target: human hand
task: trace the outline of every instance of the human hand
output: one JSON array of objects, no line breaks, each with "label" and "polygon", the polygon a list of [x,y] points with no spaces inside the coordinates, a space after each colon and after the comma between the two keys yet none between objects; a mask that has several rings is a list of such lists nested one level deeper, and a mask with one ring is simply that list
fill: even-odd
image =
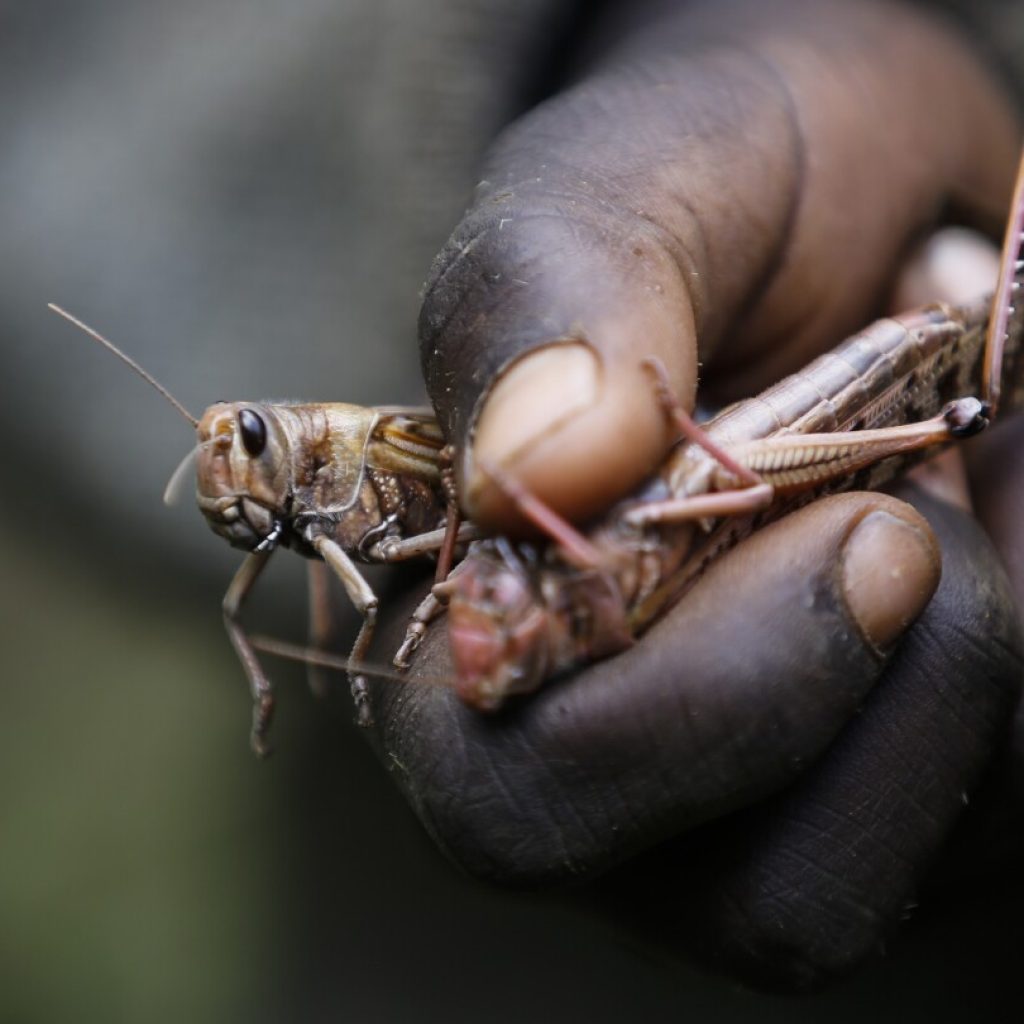
[{"label": "human hand", "polygon": [[[691,4],[610,44],[577,85],[512,127],[496,144],[475,202],[433,270],[421,321],[426,376],[440,417],[464,458],[459,468],[464,504],[486,526],[515,526],[473,461],[486,454],[566,515],[586,518],[647,476],[670,440],[639,361],[658,354],[684,401],[693,399],[699,355],[711,394],[726,398],[750,392],[799,367],[872,317],[910,242],[953,203],[963,218],[992,227],[1005,209],[1017,155],[1017,121],[964,42],[899,5],[787,2]],[[933,534],[914,510],[888,496],[853,494],[817,503],[761,532],[716,563],[697,587],[631,651],[555,684],[495,718],[483,718],[434,688],[382,688],[376,696],[380,741],[400,784],[437,842],[475,874],[511,884],[545,884],[593,878],[617,866],[615,887],[647,925],[685,945],[700,939],[740,974],[770,983],[810,984],[842,972],[869,952],[899,915],[951,829],[1005,727],[1016,699],[1021,645],[1016,607],[998,558],[981,530],[956,508],[919,498],[943,551],[942,583]],[[433,678],[450,671],[442,629],[433,629],[411,675]]]}]

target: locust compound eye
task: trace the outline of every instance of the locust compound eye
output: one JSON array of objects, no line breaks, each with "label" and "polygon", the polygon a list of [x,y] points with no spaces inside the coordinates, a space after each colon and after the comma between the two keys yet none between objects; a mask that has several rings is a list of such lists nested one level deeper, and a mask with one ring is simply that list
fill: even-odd
[{"label": "locust compound eye", "polygon": [[253,457],[259,456],[263,451],[266,445],[267,435],[265,422],[259,414],[250,409],[243,409],[239,412],[238,419],[242,443],[247,453]]}]

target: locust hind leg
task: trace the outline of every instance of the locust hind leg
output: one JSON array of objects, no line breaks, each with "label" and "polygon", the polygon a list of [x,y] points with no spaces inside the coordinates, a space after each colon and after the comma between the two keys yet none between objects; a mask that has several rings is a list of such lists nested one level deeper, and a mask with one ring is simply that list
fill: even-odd
[{"label": "locust hind leg", "polygon": [[559,546],[564,558],[577,569],[600,570],[604,567],[604,560],[600,551],[575,527],[529,490],[519,481],[491,461],[481,459],[478,466],[513,503],[520,514]]},{"label": "locust hind leg", "polygon": [[636,527],[657,523],[677,523],[695,519],[750,512],[769,503],[776,493],[797,494],[833,482],[890,457],[924,451],[942,444],[974,436],[989,424],[990,408],[986,403],[974,398],[963,398],[950,403],[936,416],[924,421],[882,428],[815,434],[774,436],[744,443],[730,458],[738,464],[754,466],[763,476],[761,485],[640,504],[625,513],[625,519]]},{"label": "locust hind leg", "polygon": [[[606,653],[622,650],[632,645],[633,635],[628,623],[624,598],[614,569],[603,552],[574,526],[512,476],[490,461],[481,459],[477,465],[514,504],[521,515],[554,541],[562,558],[572,567],[586,574],[590,608],[598,617]],[[519,560],[507,547],[508,554],[503,557],[511,564]],[[498,537],[499,550],[508,542]]]},{"label": "locust hind leg", "polygon": [[722,492],[700,494],[644,504],[626,515],[627,520],[637,526],[658,522],[676,522],[752,512],[769,505],[774,497],[774,488],[756,472],[735,457],[706,433],[691,417],[672,390],[664,365],[656,357],[650,356],[641,363],[651,376],[657,400],[681,437],[700,447],[736,480],[738,486]]},{"label": "locust hind leg", "polygon": [[351,667],[349,678],[352,696],[356,707],[358,724],[367,727],[373,724],[373,720],[366,677],[358,672],[358,664],[363,661],[371,643],[377,620],[378,600],[374,592],[345,552],[336,542],[325,536],[317,536],[312,541],[313,547],[342,582],[349,597],[356,609],[364,618],[353,646],[349,661]]},{"label": "locust hind leg", "polygon": [[266,741],[274,709],[274,698],[271,683],[264,673],[247,634],[238,619],[241,606],[270,558],[271,550],[251,552],[237,571],[224,596],[222,606],[226,631],[242,665],[249,683],[253,704],[250,744],[256,756],[265,757],[270,751]]}]

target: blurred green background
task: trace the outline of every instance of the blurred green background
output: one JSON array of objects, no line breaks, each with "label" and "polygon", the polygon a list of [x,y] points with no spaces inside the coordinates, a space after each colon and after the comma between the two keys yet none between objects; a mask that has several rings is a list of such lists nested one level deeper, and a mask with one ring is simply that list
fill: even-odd
[{"label": "blurred green background", "polygon": [[[430,258],[460,213],[485,140],[550,79],[546,70],[585,4],[538,0],[292,0],[38,0],[0,4],[0,343],[3,353],[0,540],[0,1022],[339,1019],[376,1021],[697,1020],[1006,1020],[1001,1002],[1019,990],[1023,895],[995,882],[924,913],[906,928],[892,953],[834,991],[796,1001],[752,993],[656,955],[570,902],[492,891],[459,875],[430,845],[354,725],[345,691],[316,703],[296,668],[274,665],[280,698],[273,759],[259,764],[247,751],[247,688],[220,625],[219,599],[239,558],[207,530],[189,501],[168,510],[159,501],[165,479],[191,443],[187,429],[149,390],[44,309],[50,299],[67,306],[133,353],[195,411],[217,398],[305,397],[378,403],[421,400],[414,330],[418,289]],[[303,565],[284,556],[259,590],[248,621],[284,637],[304,636]]]}]

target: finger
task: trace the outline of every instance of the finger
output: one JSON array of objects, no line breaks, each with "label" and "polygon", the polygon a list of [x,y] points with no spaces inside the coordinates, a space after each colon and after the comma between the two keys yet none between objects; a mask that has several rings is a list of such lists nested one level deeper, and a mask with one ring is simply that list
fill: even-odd
[{"label": "finger", "polygon": [[544,500],[569,517],[584,518],[639,482],[659,459],[669,438],[639,365],[643,355],[657,354],[666,365],[680,398],[690,401],[696,384],[698,339],[709,377],[721,394],[748,391],[798,366],[867,319],[908,240],[955,198],[979,216],[1005,208],[1014,172],[1017,130],[1008,104],[963,43],[916,11],[893,4],[734,2],[685,4],[649,31],[627,33],[575,87],[540,107],[504,133],[490,154],[474,203],[430,272],[421,318],[421,344],[428,387],[450,437],[464,455],[459,470],[464,501],[474,518],[493,527],[509,526],[510,511],[475,467],[472,450],[514,472]]},{"label": "finger", "polygon": [[1018,703],[1017,711],[977,792],[971,799],[966,811],[929,882],[937,891],[966,882],[970,884],[984,877],[997,878],[1000,874],[1015,872],[1024,854],[1024,705]]},{"label": "finger", "polygon": [[[932,602],[897,650],[880,683],[868,695],[862,708],[805,778],[781,796],[735,818],[704,837],[699,852],[669,850],[635,872],[645,896],[643,906],[680,938],[744,977],[770,986],[809,987],[834,979],[880,948],[882,940],[916,903],[926,873],[963,812],[1013,711],[1019,692],[1022,640],[1013,597],[995,551],[973,519],[960,511],[922,496],[916,502],[940,537],[944,564],[942,582]],[[626,896],[635,903],[640,893],[627,883]]]},{"label": "finger", "polygon": [[947,228],[934,233],[912,251],[897,276],[888,307],[893,314],[934,302],[942,302],[959,305],[994,291],[999,271],[1000,251],[991,241],[971,230],[960,228]]},{"label": "finger", "polygon": [[1024,418],[1018,415],[999,424],[969,446],[968,468],[972,497],[978,517],[992,538],[1002,558],[1018,600],[1024,604],[1024,532],[1022,528],[1021,511],[1024,507],[1024,461],[1020,457],[1024,439]]},{"label": "finger", "polygon": [[[691,825],[761,798],[790,781],[823,750],[854,713],[884,664],[884,653],[929,599],[939,577],[938,554],[926,523],[908,507],[882,494],[855,494],[819,502],[762,531],[714,564],[698,587],[633,649],[546,688],[495,717],[462,708],[451,693],[413,686],[381,689],[375,711],[388,764],[402,765],[401,785],[437,841],[468,870],[506,881],[550,881],[592,873]],[[413,668],[412,681],[451,673],[442,630],[433,629]]]},{"label": "finger", "polygon": [[[943,867],[943,880],[948,881],[977,876],[981,872],[1010,868],[1019,862],[1024,846],[1024,707],[1020,707],[998,758],[987,777],[977,799],[972,804]],[[1024,604],[1024,531],[1021,527],[1021,511],[1024,507],[1024,465],[1019,455],[1024,445],[1024,418],[1018,415],[1004,421],[969,445],[968,467],[972,498],[978,517],[996,547],[1020,609]]]},{"label": "finger", "polygon": [[954,447],[947,450],[916,467],[907,474],[907,481],[935,499],[959,508],[963,511],[969,513],[973,511],[971,503],[966,467],[961,449]]}]

